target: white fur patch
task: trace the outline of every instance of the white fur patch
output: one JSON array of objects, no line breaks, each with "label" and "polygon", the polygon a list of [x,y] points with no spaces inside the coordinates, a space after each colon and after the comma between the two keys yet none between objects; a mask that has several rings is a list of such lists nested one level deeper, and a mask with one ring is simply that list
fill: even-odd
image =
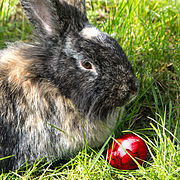
[{"label": "white fur patch", "polygon": [[80,35],[88,39],[91,39],[100,35],[101,33],[102,32],[98,29],[94,27],[85,27],[80,33]]}]

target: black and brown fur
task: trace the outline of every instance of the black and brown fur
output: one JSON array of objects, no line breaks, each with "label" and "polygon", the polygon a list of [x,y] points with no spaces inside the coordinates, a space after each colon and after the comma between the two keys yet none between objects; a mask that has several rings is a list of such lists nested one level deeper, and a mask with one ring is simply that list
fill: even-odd
[{"label": "black and brown fur", "polygon": [[[119,111],[116,107],[123,106],[136,95],[138,87],[138,82],[133,72],[130,64],[121,48],[115,40],[107,34],[100,31],[90,24],[88,22],[85,9],[85,2],[80,0],[21,0],[22,6],[28,18],[35,28],[35,41],[28,44],[17,43],[0,52],[0,154],[0,158],[13,155],[13,157],[0,161],[0,168],[5,170],[18,168],[23,164],[26,158],[28,163],[34,162],[38,158],[46,157],[50,160],[56,158],[62,158],[70,156],[70,154],[75,153],[82,147],[85,141],[92,147],[96,147],[101,146],[115,126]],[[87,68],[82,65],[85,60],[91,67]],[[56,126],[59,130],[52,126]]]}]

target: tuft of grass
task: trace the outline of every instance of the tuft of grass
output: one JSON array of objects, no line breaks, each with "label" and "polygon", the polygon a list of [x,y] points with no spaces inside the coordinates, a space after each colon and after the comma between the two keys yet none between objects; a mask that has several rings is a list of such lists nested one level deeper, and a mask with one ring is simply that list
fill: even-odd
[{"label": "tuft of grass", "polygon": [[6,44],[19,40],[24,40],[28,38],[29,38],[31,30],[31,25],[25,19],[25,17],[22,11],[21,7],[19,3],[19,0],[0,0],[0,48],[2,48],[6,47]]},{"label": "tuft of grass", "polygon": [[[97,27],[115,37],[123,48],[132,64],[140,83],[140,89],[136,100],[127,106],[121,122],[119,122],[117,128],[107,140],[101,149],[95,149],[85,146],[83,150],[76,156],[69,161],[44,163],[44,160],[39,160],[32,165],[25,164],[25,167],[15,171],[1,174],[0,179],[141,179],[154,180],[158,179],[167,180],[180,179],[180,103],[179,99],[180,93],[180,71],[179,48],[179,36],[180,32],[179,23],[179,16],[180,4],[178,0],[153,0],[149,1],[143,0],[87,0],[87,14],[91,22]],[[108,164],[107,159],[107,151],[112,139],[118,137],[123,133],[134,133],[139,135],[145,140],[148,147],[149,153],[141,168],[134,170],[124,171],[115,169]],[[13,42],[16,40],[28,40],[31,36],[31,26],[26,19],[23,14],[18,0],[0,0],[0,48],[6,47],[6,42]]]}]

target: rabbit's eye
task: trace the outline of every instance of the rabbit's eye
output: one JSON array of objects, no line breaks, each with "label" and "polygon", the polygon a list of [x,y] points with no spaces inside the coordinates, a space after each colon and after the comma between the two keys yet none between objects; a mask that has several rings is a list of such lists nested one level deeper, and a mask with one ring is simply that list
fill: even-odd
[{"label": "rabbit's eye", "polygon": [[92,64],[91,63],[87,61],[83,61],[82,63],[81,61],[81,65],[86,69],[92,69]]}]

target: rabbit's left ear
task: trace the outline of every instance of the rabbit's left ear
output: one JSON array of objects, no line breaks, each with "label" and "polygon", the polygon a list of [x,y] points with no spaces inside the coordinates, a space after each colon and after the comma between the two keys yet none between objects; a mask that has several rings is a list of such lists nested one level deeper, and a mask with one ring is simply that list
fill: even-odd
[{"label": "rabbit's left ear", "polygon": [[56,35],[57,33],[61,35],[62,35],[68,30],[80,31],[83,27],[84,26],[84,22],[88,21],[86,15],[85,4],[85,0],[20,0],[21,4],[26,15],[29,20],[35,28],[35,30],[39,36],[45,37],[50,36]]}]

